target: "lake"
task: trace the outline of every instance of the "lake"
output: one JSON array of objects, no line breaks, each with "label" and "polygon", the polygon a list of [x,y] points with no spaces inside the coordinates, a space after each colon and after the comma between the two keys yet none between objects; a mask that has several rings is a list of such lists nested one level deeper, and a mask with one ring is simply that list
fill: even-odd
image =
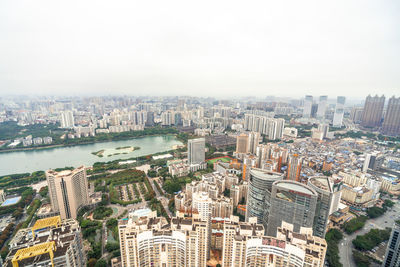
[{"label": "lake", "polygon": [[[0,153],[0,176],[9,174],[22,173],[58,168],[69,166],[77,167],[83,165],[90,166],[97,162],[101,162],[112,161],[118,159],[125,159],[162,152],[173,149],[173,146],[183,144],[172,135],[165,135],[163,136],[150,136],[126,140],[114,141],[75,146],[36,150],[10,152]],[[127,154],[120,154],[111,156],[99,157],[91,153],[103,150],[116,150],[114,149],[128,146],[135,147],[140,147],[140,149],[131,152]]]}]

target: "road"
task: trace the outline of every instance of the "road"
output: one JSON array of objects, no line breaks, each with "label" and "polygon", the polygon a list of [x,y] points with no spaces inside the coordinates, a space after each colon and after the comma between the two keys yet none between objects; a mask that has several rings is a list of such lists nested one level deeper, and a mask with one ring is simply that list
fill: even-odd
[{"label": "road", "polygon": [[[156,194],[156,198],[160,201],[167,213],[170,218],[172,218],[172,214],[169,209],[168,207],[169,199],[164,196],[161,195],[157,189],[154,184],[154,180],[158,181],[158,177],[154,178],[152,178],[148,177],[150,183],[153,189]],[[161,184],[159,182],[159,184],[161,188]],[[163,193],[165,194],[164,190]],[[163,190],[162,187],[161,190]]]},{"label": "road", "polygon": [[352,258],[352,254],[353,246],[352,241],[359,235],[364,235],[372,229],[377,229],[375,228],[383,229],[387,227],[392,227],[397,217],[400,212],[400,205],[396,200],[394,207],[388,210],[385,214],[380,217],[373,219],[368,219],[364,227],[364,228],[350,235],[344,234],[344,238],[339,244],[339,254],[341,263],[345,266],[352,267],[356,267],[356,266]]}]

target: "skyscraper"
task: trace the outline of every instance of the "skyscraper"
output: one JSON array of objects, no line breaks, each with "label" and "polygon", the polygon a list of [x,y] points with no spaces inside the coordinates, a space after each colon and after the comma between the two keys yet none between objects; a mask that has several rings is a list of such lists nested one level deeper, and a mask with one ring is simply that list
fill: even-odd
[{"label": "skyscraper", "polygon": [[306,95],[305,98],[303,108],[303,117],[306,118],[310,118],[311,116],[313,100],[313,96],[309,95]]},{"label": "skyscraper", "polygon": [[249,137],[247,134],[243,133],[238,136],[237,135],[236,149],[236,153],[244,153],[244,154],[248,153]]},{"label": "skyscraper", "polygon": [[73,112],[68,110],[61,113],[61,128],[73,128],[74,126],[74,119]]},{"label": "skyscraper", "polygon": [[392,230],[391,234],[387,247],[385,257],[382,264],[382,267],[396,267],[400,266],[400,223],[397,221],[393,227]]},{"label": "skyscraper", "polygon": [[300,181],[300,175],[302,164],[302,157],[301,157],[297,154],[290,154],[289,157],[288,162],[287,175],[286,179],[289,180],[296,181]]},{"label": "skyscraper", "polygon": [[257,222],[261,224],[264,216],[265,203],[265,199],[266,191],[270,191],[274,182],[283,179],[283,174],[275,172],[252,168],[250,171],[249,185],[247,198],[246,219],[247,222],[250,217],[257,217]]},{"label": "skyscraper", "polygon": [[380,97],[377,95],[373,97],[369,95],[368,95],[365,102],[363,112],[362,120],[361,125],[365,127],[376,127],[380,126],[381,121],[385,102],[385,98],[383,95]]},{"label": "skyscraper", "polygon": [[387,110],[382,127],[382,132],[383,134],[395,136],[400,135],[400,97],[395,99],[395,95],[389,99]]},{"label": "skyscraper", "polygon": [[333,122],[332,123],[334,127],[342,127],[343,118],[344,114],[344,110],[345,98],[344,96],[338,96],[337,99],[336,105],[333,118]]},{"label": "skyscraper", "polygon": [[320,96],[319,99],[318,107],[316,115],[316,118],[320,119],[324,119],[325,118],[325,114],[327,105],[327,96]]},{"label": "skyscraper", "polygon": [[270,207],[265,209],[264,220],[263,224],[267,235],[272,236],[276,236],[276,232],[278,228],[282,223],[282,221],[293,224],[295,232],[299,232],[301,227],[312,228],[314,219],[318,196],[315,191],[306,185],[298,182],[285,180],[281,181],[277,181],[272,184],[272,191],[266,191],[265,201],[265,205]]},{"label": "skyscraper", "polygon": [[85,205],[89,204],[88,185],[86,174],[86,170],[84,166],[82,166],[73,170],[66,170],[59,172],[52,170],[46,171],[46,175],[51,205],[54,212],[59,212],[62,219],[66,219],[71,218],[76,219],[77,217],[78,210]]},{"label": "skyscraper", "polygon": [[195,165],[204,163],[205,159],[205,139],[203,138],[199,138],[195,139],[189,139],[188,142],[188,163],[191,165]]},{"label": "skyscraper", "polygon": [[313,226],[313,234],[324,239],[327,228],[329,220],[329,215],[336,211],[337,211],[341,196],[342,182],[335,183],[331,178],[324,176],[316,176],[312,177],[308,180],[308,186],[316,191],[318,195],[318,197]]}]

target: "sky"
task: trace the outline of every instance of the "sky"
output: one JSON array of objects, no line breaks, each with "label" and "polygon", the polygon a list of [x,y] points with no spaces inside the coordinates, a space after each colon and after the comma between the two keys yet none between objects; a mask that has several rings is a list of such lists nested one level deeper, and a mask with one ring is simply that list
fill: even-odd
[{"label": "sky", "polygon": [[302,96],[306,94],[335,96],[340,95],[363,98],[369,94],[400,95],[400,0],[388,0],[282,1],[263,1],[207,0],[200,1],[176,0],[114,0],[57,1],[51,0],[0,0],[0,95],[95,95],[99,94],[225,96]]}]

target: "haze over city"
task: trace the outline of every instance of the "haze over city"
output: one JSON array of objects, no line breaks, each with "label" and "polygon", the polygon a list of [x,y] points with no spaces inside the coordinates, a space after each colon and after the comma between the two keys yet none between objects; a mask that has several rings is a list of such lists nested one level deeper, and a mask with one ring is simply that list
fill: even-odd
[{"label": "haze over city", "polygon": [[113,94],[141,95],[244,96],[301,96],[307,94],[343,95],[361,98],[368,94],[394,95],[400,89],[400,29],[399,24],[400,2],[395,0],[385,1],[292,1],[279,2],[271,1],[204,1],[200,2],[176,1],[119,1],[115,3],[108,1],[23,1],[0,1],[0,94],[78,95]]}]

